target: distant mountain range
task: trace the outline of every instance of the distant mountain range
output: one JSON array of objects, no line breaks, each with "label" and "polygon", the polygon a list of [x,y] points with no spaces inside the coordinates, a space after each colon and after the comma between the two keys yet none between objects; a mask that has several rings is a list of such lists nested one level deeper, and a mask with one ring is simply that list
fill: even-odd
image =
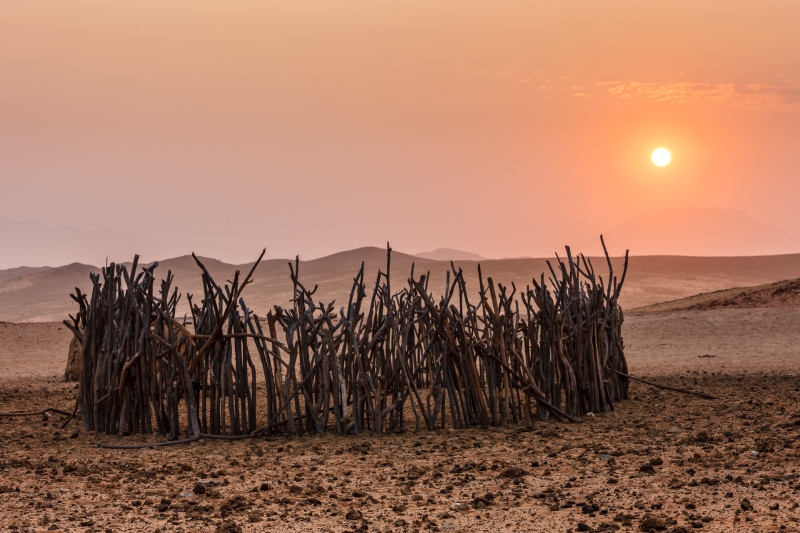
[{"label": "distant mountain range", "polygon": [[41,222],[17,221],[0,217],[0,269],[7,269],[21,266],[64,265],[76,262],[91,264],[103,264],[107,258],[132,258],[137,252],[143,258],[151,261],[157,258],[169,257],[194,252],[213,257],[221,257],[242,261],[258,255],[259,247],[246,248],[215,245],[200,241],[178,240],[171,242],[160,242],[104,229],[87,231],[68,226],[53,228]]},{"label": "distant mountain range", "polygon": [[13,279],[26,276],[50,269],[51,267],[46,266],[42,267],[22,267],[12,268],[4,270],[0,270],[0,283]]},{"label": "distant mountain range", "polygon": [[[628,309],[736,286],[756,285],[800,277],[800,254],[791,255],[748,257],[715,257],[635,256],[630,259],[630,267],[620,302],[624,309]],[[88,293],[91,289],[89,273],[98,271],[99,267],[78,263],[60,267],[0,272],[0,304],[0,322],[61,321],[76,307],[68,295],[77,287]],[[336,302],[335,309],[346,304],[354,278],[363,260],[367,285],[374,283],[378,269],[386,270],[386,250],[370,246],[300,263],[300,279],[309,288],[319,286],[314,299],[323,303]],[[275,305],[289,306],[292,291],[287,260],[271,259],[263,261],[243,295],[247,305],[262,316]],[[512,259],[486,260],[480,262],[484,283],[491,277],[497,283],[522,290],[543,273],[549,278],[549,270],[545,259]],[[429,290],[439,297],[443,292],[451,262],[426,259],[393,251],[391,269],[392,291],[399,291],[405,286],[413,263],[415,277],[429,274]],[[195,303],[202,293],[200,271],[190,255],[160,261],[155,273],[161,279],[170,271],[175,275],[175,285],[182,294],[180,310],[188,314],[187,293],[194,295]],[[218,284],[232,279],[236,270],[247,272],[251,264],[234,265],[211,259],[202,260]],[[454,260],[456,267],[463,269],[471,303],[478,302],[478,261]],[[605,258],[593,257],[592,262],[597,274],[607,279]],[[612,259],[615,276],[622,275],[622,259],[618,256]]]},{"label": "distant mountain range", "polygon": [[[603,233],[611,254],[621,254],[628,248],[633,255],[676,255],[712,257],[717,256],[749,256],[787,254],[800,252],[800,235],[793,234],[760,221],[740,210],[713,208],[693,208],[683,207],[635,217]],[[575,243],[573,248],[591,254],[598,254],[602,251],[596,234]]]},{"label": "distant mountain range", "polygon": [[479,255],[471,252],[458,250],[450,248],[438,248],[430,252],[424,252],[413,254],[417,257],[434,260],[445,261],[481,261],[487,259]]},{"label": "distant mountain range", "polygon": [[[711,208],[676,208],[635,217],[617,226],[602,230],[611,255],[622,255],[627,248],[634,255],[738,256],[800,253],[800,236],[766,224],[739,210]],[[0,218],[0,269],[65,265],[77,262],[96,265],[122,258],[129,260],[136,252],[146,261],[195,253],[208,257],[216,257],[232,263],[246,262],[259,254],[261,246],[245,247],[222,246],[201,241],[179,240],[163,242],[102,229],[87,231],[68,226],[53,228],[41,222],[25,222]],[[548,256],[562,249],[562,244],[570,244],[573,251],[593,255],[603,254],[598,238],[600,226],[596,232],[552,247],[541,247],[528,253],[527,257]],[[413,254],[418,258],[441,261],[486,261],[485,257],[473,252],[448,248],[439,248],[432,251]],[[173,235],[180,236],[177,228]]]},{"label": "distant mountain range", "polygon": [[[626,309],[737,286],[756,285],[800,277],[800,253],[800,238],[734,210],[702,208],[680,208],[637,217],[604,233],[617,275],[621,274],[624,249],[631,250],[630,270],[621,302]],[[130,261],[135,253],[141,253],[143,263],[158,257],[175,257],[162,261],[155,273],[162,278],[171,269],[186,304],[186,293],[201,294],[199,269],[190,255],[174,255],[196,251],[198,255],[254,258],[258,251],[187,242],[164,244],[103,230],[88,232],[66,227],[55,229],[40,223],[12,221],[0,218],[0,268],[9,267],[0,271],[0,321],[51,321],[64,319],[74,306],[68,295],[77,287],[90,292],[89,273],[100,271],[96,265],[111,261]],[[416,276],[430,272],[429,290],[442,295],[451,260],[463,268],[471,298],[478,298],[477,262],[481,263],[483,276],[522,291],[532,278],[550,274],[545,258],[486,259],[474,253],[448,248],[411,255],[395,251],[392,255],[392,289],[397,290],[406,284],[413,263]],[[363,260],[368,284],[374,281],[378,268],[385,269],[386,250],[369,246],[299,263],[301,278],[308,287],[320,286],[315,296],[321,302],[337,301],[337,307],[347,302],[354,277]],[[274,305],[287,306],[292,295],[286,259],[263,260],[244,296],[250,307],[263,314]],[[597,235],[572,244],[572,253],[583,252],[592,257],[596,270],[605,277],[606,267]],[[232,278],[235,270],[248,271],[250,264],[233,265],[214,259],[202,259],[218,283]],[[18,265],[65,265],[54,267],[22,267]]]}]

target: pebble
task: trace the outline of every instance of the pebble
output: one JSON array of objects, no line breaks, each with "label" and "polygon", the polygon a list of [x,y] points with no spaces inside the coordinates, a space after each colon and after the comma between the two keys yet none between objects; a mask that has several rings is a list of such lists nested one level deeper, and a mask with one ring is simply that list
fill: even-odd
[{"label": "pebble", "polygon": [[640,529],[643,531],[648,531],[652,529],[657,530],[662,530],[666,529],[667,525],[664,519],[659,517],[645,515],[640,524]]},{"label": "pebble", "polygon": [[500,475],[500,477],[511,479],[515,479],[523,477],[527,475],[527,472],[521,468],[517,467],[511,467],[504,470]]},{"label": "pebble", "polygon": [[348,520],[359,520],[363,517],[362,513],[357,510],[351,509],[346,514],[345,518]]}]

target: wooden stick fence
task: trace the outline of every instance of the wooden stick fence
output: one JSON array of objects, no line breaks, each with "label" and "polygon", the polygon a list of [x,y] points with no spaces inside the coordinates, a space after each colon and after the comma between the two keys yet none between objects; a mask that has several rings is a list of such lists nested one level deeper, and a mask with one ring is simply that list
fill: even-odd
[{"label": "wooden stick fence", "polygon": [[390,283],[391,249],[387,246],[386,271],[380,271],[368,295],[363,264],[355,277],[348,301],[336,311],[334,304],[317,303],[299,278],[300,261],[289,265],[294,297],[290,308],[276,306],[261,319],[248,309],[242,295],[264,253],[242,282],[238,270],[231,283],[218,285],[198,258],[204,293],[199,303],[187,296],[192,311],[191,328],[175,315],[180,298],[171,271],[156,289],[153,265],[138,272],[138,255],[130,269],[113,263],[92,277],[91,296],[77,291],[78,314],[66,323],[81,341],[82,357],[78,405],[85,429],[109,434],[158,433],[176,439],[206,435],[237,437],[282,434],[389,432],[409,429],[412,416],[414,429],[461,428],[533,424],[536,419],[574,420],[585,413],[613,410],[615,402],[627,397],[629,384],[621,334],[623,315],[618,303],[628,261],[619,280],[614,274],[607,251],[608,278],[603,281],[588,258],[570,254],[551,265],[548,279],[543,275],[522,291],[484,278],[479,267],[478,301],[471,302],[462,271],[453,265],[447,275],[444,294],[436,301],[427,290],[428,274],[415,276],[413,265],[406,285],[393,294]]}]

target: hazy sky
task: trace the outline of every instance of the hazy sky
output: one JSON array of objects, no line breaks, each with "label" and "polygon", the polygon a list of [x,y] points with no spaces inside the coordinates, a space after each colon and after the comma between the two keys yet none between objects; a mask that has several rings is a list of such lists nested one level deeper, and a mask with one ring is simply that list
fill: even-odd
[{"label": "hazy sky", "polygon": [[[733,207],[788,231],[800,234],[800,1],[637,1],[215,2],[48,2],[7,0],[0,3],[0,216],[89,229],[101,226],[157,240],[165,226],[188,239],[238,246],[267,246],[270,256],[317,256],[358,246],[391,244],[412,253],[447,245],[490,256],[549,254],[551,245],[602,231],[634,216],[677,206]],[[649,161],[650,152],[661,145],[672,151],[673,163],[659,170]]]}]

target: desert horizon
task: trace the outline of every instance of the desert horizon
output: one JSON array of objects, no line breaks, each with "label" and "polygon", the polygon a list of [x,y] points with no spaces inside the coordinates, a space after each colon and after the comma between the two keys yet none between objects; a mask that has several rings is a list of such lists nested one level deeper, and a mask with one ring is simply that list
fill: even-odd
[{"label": "desert horizon", "polygon": [[[633,309],[720,290],[761,285],[800,277],[800,253],[774,256],[714,257],[679,256],[631,256],[621,303],[625,309]],[[20,268],[0,270],[0,322],[57,322],[76,310],[75,302],[65,297],[77,287],[87,294],[91,292],[90,273],[100,273],[101,266],[74,263],[61,267]],[[300,278],[310,286],[318,286],[317,298],[326,303],[337,302],[337,307],[347,300],[353,279],[363,261],[366,277],[372,278],[381,270],[386,270],[386,248],[365,247],[311,260],[300,260]],[[494,281],[510,287],[512,282],[521,290],[544,275],[546,281],[552,277],[547,263],[556,264],[556,257],[544,258],[473,259],[473,254],[450,249],[442,253],[453,258],[454,267],[463,269],[467,287],[474,299],[478,296],[478,266],[482,268],[484,278],[493,277]],[[264,259],[256,269],[245,299],[256,313],[263,315],[274,305],[287,306],[292,298],[292,285],[289,275],[294,259]],[[447,274],[452,274],[451,259],[433,259],[392,250],[392,284],[406,285],[413,264],[417,275],[430,273],[429,290],[437,298],[443,294]],[[174,277],[174,285],[183,296],[181,314],[190,315],[185,296],[202,292],[200,281],[201,272],[191,255],[151,262],[140,262],[140,269],[157,262],[156,279],[164,278],[169,271]],[[254,263],[231,264],[200,256],[201,260],[214,275],[222,279],[231,280],[235,271],[246,273]],[[599,271],[606,270],[606,258],[596,256],[588,258]],[[617,276],[621,275],[624,261],[622,257],[611,257]],[[131,266],[132,257],[116,264]],[[563,250],[559,257],[566,260]]]},{"label": "desert horizon", "polygon": [[[724,257],[800,254],[800,235],[785,231],[756,219],[741,210],[716,208],[682,207],[639,215],[598,234],[577,233],[563,243],[537,244],[527,253],[517,256],[492,257],[474,250],[457,249],[445,243],[429,251],[420,251],[409,254],[436,260],[464,259],[481,260],[547,258],[569,246],[577,253],[601,257],[603,251],[598,236],[604,234],[609,252],[619,257],[627,251],[633,256],[677,256]],[[0,244],[7,252],[0,260],[0,270],[24,267],[63,266],[74,263],[99,265],[107,258],[114,260],[137,254],[147,261],[152,261],[194,253],[233,264],[243,264],[259,253],[264,247],[256,238],[249,245],[230,246],[198,241],[165,242],[154,241],[142,236],[127,235],[110,231],[85,231],[71,226],[51,227],[43,223],[11,220],[0,217]],[[267,259],[291,259],[296,253],[282,257],[276,256],[266,240]],[[301,256],[307,260],[314,260],[348,251],[338,250],[322,255]],[[170,235],[181,235],[180,229]]]}]

